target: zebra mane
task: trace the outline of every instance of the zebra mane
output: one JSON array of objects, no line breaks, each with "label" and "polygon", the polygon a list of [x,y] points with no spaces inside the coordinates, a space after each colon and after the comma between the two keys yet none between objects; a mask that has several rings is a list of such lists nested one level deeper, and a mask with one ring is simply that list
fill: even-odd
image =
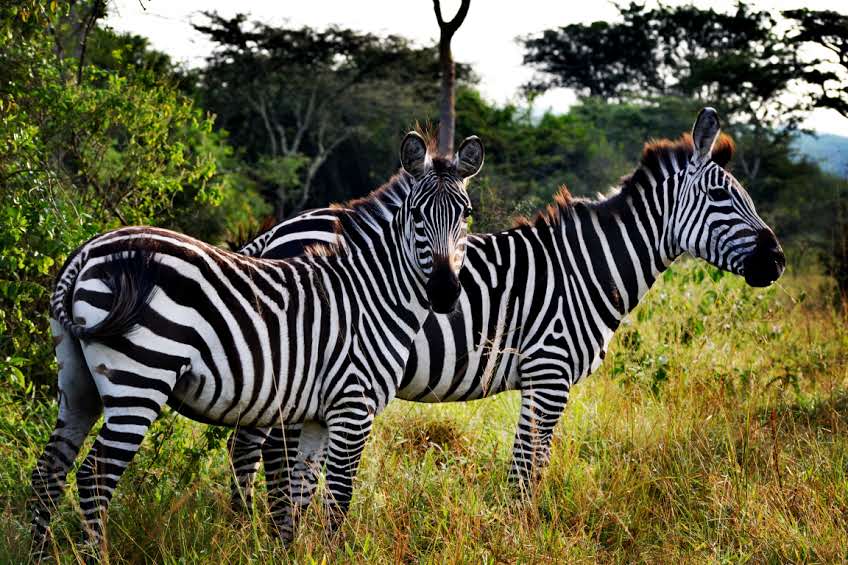
[{"label": "zebra mane", "polygon": [[349,200],[347,202],[330,204],[330,208],[360,215],[379,221],[390,220],[401,205],[415,182],[413,176],[401,169],[384,184],[363,197]]},{"label": "zebra mane", "polygon": [[[352,199],[340,204],[336,203],[330,205],[331,208],[344,210],[357,214],[364,214],[368,217],[378,220],[386,221],[391,219],[402,204],[414,184],[414,177],[401,168],[398,172],[385,183],[364,197]],[[432,155],[433,167],[446,166],[450,164],[450,159],[437,156],[437,148],[436,129],[430,121],[423,124],[417,121],[413,129],[425,140],[428,155]]]},{"label": "zebra mane", "polygon": [[401,206],[414,183],[414,177],[402,169],[384,184],[363,197],[349,200],[342,203],[332,203],[327,207],[335,212],[337,220],[334,224],[334,230],[337,236],[334,244],[311,244],[306,253],[313,256],[327,256],[344,254],[351,248],[345,244],[346,240],[355,241],[368,238],[368,233],[372,234],[390,221]]},{"label": "zebra mane", "polygon": [[[639,167],[632,173],[622,178],[618,186],[613,188],[607,195],[601,195],[596,199],[574,198],[565,185],[561,185],[555,194],[552,202],[534,216],[532,220],[522,216],[515,220],[515,227],[528,226],[542,227],[559,224],[576,203],[587,205],[598,211],[615,208],[619,200],[625,199],[639,189],[639,186],[650,186],[650,180],[661,178],[665,175],[665,171],[677,171],[685,167],[694,152],[694,145],[690,134],[686,133],[676,140],[662,139],[652,139],[644,145]],[[712,160],[721,166],[726,168],[734,153],[735,144],[727,134],[721,134],[712,151]]]},{"label": "zebra mane", "polygon": [[274,229],[279,224],[273,215],[268,215],[263,219],[259,225],[253,228],[240,226],[235,230],[229,233],[229,237],[224,242],[229,250],[236,252],[261,236]]}]

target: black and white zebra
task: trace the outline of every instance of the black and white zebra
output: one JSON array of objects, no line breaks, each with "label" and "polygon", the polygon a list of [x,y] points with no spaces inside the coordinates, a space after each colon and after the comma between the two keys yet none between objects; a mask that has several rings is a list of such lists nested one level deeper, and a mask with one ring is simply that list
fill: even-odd
[{"label": "black and white zebra", "polygon": [[[782,275],[786,259],[772,230],[760,219],[747,192],[725,167],[732,155],[732,140],[720,134],[718,115],[708,107],[699,114],[692,133],[675,142],[659,141],[646,144],[640,165],[610,197],[597,201],[574,199],[564,189],[536,220],[493,235],[469,235],[465,267],[459,276],[463,290],[455,315],[431,315],[416,338],[397,397],[420,402],[464,401],[483,398],[509,390],[521,390],[521,408],[513,447],[510,477],[523,489],[531,485],[548,461],[553,430],[567,402],[572,385],[596,369],[602,361],[614,331],[674,259],[687,252],[722,269],[741,275],[753,286],[766,286]],[[335,233],[340,207],[313,211],[279,225],[244,248],[244,252],[276,257],[301,252],[325,233]],[[241,429],[230,440],[238,486],[233,491],[233,504],[250,506],[253,480],[267,430]],[[308,464],[321,460],[326,439],[312,437],[298,449],[299,426],[285,428],[292,456],[294,502],[305,506],[314,491],[317,466]],[[390,182],[401,190],[410,183],[401,175]],[[348,238],[348,245],[360,245],[356,238]]]},{"label": "black and white zebra", "polygon": [[[279,428],[282,423],[323,427],[327,436],[327,504],[334,528],[347,510],[360,455],[374,418],[395,395],[413,339],[430,311],[449,312],[459,295],[458,273],[463,263],[470,202],[464,185],[483,165],[483,147],[477,138],[466,139],[453,159],[429,156],[424,139],[410,132],[401,145],[401,161],[411,180],[395,214],[381,203],[389,194],[379,193],[358,202],[337,217],[351,242],[350,252],[332,252],[286,261],[259,259],[228,252],[175,232],[147,227],[124,228],[97,236],[76,250],[59,275],[51,307],[58,363],[59,413],[56,427],[33,473],[32,526],[36,553],[43,551],[51,513],[61,494],[67,473],[91,427],[103,412],[104,421],[93,447],[76,475],[89,543],[99,543],[109,501],[120,478],[164,404],[193,419],[216,424]],[[293,526],[288,485],[288,468],[272,456],[267,459],[273,522],[284,539],[291,539]],[[268,440],[269,450],[283,448]]]}]

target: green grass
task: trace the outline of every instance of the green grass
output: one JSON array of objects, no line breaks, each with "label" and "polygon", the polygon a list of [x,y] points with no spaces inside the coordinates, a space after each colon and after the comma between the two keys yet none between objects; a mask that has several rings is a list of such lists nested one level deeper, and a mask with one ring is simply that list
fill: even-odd
[{"label": "green grass", "polygon": [[[517,500],[507,484],[506,473],[519,400],[513,393],[465,405],[426,406],[396,401],[379,420],[364,457],[349,518],[338,540],[326,540],[322,534],[320,508],[311,509],[293,546],[287,551],[266,532],[262,495],[252,521],[228,511],[228,468],[220,432],[171,416],[162,419],[118,488],[109,523],[109,563],[387,562],[552,563],[563,562],[840,562],[848,556],[848,328],[830,304],[827,279],[811,275],[787,277],[777,286],[761,290],[747,288],[742,281],[691,261],[674,266],[620,330],[600,371],[577,386],[555,437],[551,464],[532,501]],[[0,417],[0,483],[3,518],[0,528],[0,562],[25,562],[30,542],[25,507],[30,469],[49,433],[55,407],[4,401]],[[81,531],[72,493],[54,522],[60,562],[76,563],[73,543]]]}]

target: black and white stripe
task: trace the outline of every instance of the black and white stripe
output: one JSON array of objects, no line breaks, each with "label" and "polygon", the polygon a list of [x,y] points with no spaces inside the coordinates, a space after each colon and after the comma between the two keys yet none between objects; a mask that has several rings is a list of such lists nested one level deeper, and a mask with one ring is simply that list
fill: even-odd
[{"label": "black and white stripe", "polygon": [[[565,406],[572,385],[599,367],[620,320],[636,306],[663,270],[684,251],[746,278],[751,285],[769,284],[781,275],[785,261],[773,232],[760,219],[748,194],[723,166],[729,160],[733,143],[721,137],[715,111],[706,108],[697,119],[692,136],[676,142],[656,142],[646,145],[641,165],[613,195],[597,202],[573,199],[564,190],[536,220],[497,234],[469,236],[465,266],[460,275],[463,290],[456,315],[428,317],[415,341],[397,397],[420,402],[466,401],[516,389],[521,391],[521,404],[510,474],[523,488],[531,484],[548,460],[553,429]],[[239,489],[234,489],[234,503],[250,502],[253,475],[259,464],[263,430],[244,430],[232,440]],[[299,232],[296,218],[264,235],[267,247],[248,250],[276,257],[273,244],[277,237],[292,242]],[[313,212],[311,217],[323,217],[325,231],[334,233],[337,208]],[[298,478],[298,488],[309,495],[314,489],[314,473]],[[297,449],[298,429],[286,429],[289,443]],[[300,447],[299,459],[310,458],[309,447]],[[306,246],[314,235],[305,235],[302,242]],[[312,234],[321,228],[311,223]]]},{"label": "black and white stripe", "polygon": [[[281,428],[283,422],[320,438],[320,459],[327,467],[327,502],[333,528],[346,512],[359,459],[374,418],[395,395],[413,339],[431,308],[444,311],[453,306],[459,285],[457,275],[463,263],[469,202],[464,183],[482,167],[483,147],[475,137],[465,141],[454,159],[431,158],[420,135],[408,134],[400,150],[409,190],[396,201],[387,190],[360,201],[336,216],[353,247],[286,261],[259,259],[225,251],[172,231],[145,227],[124,228],[98,236],[77,250],[60,274],[53,300],[53,327],[59,364],[59,416],[55,431],[33,473],[33,532],[36,555],[44,550],[51,513],[63,489],[65,477],[87,433],[102,412],[105,421],[77,476],[87,538],[96,547],[101,537],[107,507],[120,478],[164,404],[196,420],[233,426]],[[283,433],[272,433],[266,443],[272,520],[284,540],[292,539],[294,524]],[[401,202],[399,211],[390,213],[382,201]]]}]

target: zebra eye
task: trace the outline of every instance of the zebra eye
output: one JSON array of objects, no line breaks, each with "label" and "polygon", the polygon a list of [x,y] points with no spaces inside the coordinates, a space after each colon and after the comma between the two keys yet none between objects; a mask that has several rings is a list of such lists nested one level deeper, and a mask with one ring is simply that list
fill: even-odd
[{"label": "zebra eye", "polygon": [[730,192],[723,188],[713,188],[708,191],[709,196],[711,200],[718,201],[727,200],[731,198]]},{"label": "zebra eye", "polygon": [[473,209],[471,206],[467,206],[464,211],[463,214],[463,218],[467,219],[468,218],[470,217],[473,211]]}]

